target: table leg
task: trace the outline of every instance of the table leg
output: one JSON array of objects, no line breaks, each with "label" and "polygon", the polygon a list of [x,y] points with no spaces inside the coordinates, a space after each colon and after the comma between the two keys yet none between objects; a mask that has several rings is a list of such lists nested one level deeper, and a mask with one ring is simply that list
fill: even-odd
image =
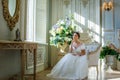
[{"label": "table leg", "polygon": [[36,49],[34,49],[34,80],[36,80]]},{"label": "table leg", "polygon": [[24,80],[25,68],[24,69],[25,64],[24,60],[25,62],[25,50],[21,50],[21,80]]}]

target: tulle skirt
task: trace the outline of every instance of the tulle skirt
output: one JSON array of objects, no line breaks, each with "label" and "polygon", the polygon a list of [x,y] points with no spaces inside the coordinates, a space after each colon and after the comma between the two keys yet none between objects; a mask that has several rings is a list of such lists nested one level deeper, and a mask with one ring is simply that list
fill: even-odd
[{"label": "tulle skirt", "polygon": [[88,76],[88,62],[87,55],[79,56],[75,56],[69,53],[67,54],[55,65],[51,71],[51,73],[49,74],[47,74],[47,76],[52,78],[56,80],[79,80],[83,79]]}]

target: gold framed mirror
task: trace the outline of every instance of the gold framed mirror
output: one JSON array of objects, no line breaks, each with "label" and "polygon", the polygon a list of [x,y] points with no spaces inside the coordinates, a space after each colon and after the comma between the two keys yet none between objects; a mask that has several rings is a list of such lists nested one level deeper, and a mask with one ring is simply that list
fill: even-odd
[{"label": "gold framed mirror", "polygon": [[[16,23],[18,22],[18,19],[19,19],[19,13],[20,13],[20,0],[2,0],[2,5],[3,5],[3,15],[6,21],[7,21],[7,24],[10,30],[12,31],[15,26]],[[16,1],[14,2],[14,6],[13,6],[13,4],[10,4],[13,3],[13,2],[10,2],[10,1]],[[12,8],[12,7],[15,7],[15,8]],[[10,11],[11,9],[12,11]],[[10,7],[11,6],[11,8]],[[13,9],[13,10],[12,10]]]}]

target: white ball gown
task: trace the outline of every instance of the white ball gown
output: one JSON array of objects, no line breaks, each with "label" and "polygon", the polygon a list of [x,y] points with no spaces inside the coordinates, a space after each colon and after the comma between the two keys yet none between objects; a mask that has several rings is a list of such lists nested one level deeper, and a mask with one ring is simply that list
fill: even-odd
[{"label": "white ball gown", "polygon": [[[56,80],[79,80],[83,79],[88,76],[88,65],[87,54],[82,56],[76,55],[76,56],[71,53],[67,53],[53,68],[54,69],[52,69],[50,74],[47,74],[47,76]],[[80,49],[85,49],[85,47],[83,43],[82,46],[81,44],[78,48],[74,49],[74,52],[79,52],[82,50]]]}]

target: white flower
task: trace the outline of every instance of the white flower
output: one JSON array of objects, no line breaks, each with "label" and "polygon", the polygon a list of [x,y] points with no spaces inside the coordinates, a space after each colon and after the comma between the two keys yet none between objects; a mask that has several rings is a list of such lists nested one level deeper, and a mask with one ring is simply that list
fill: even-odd
[{"label": "white flower", "polygon": [[58,47],[62,46],[67,43],[69,45],[70,44],[72,39],[72,35],[75,29],[75,26],[73,24],[73,18],[69,17],[69,18],[57,21],[58,22],[54,25],[53,26],[51,30],[48,32],[51,34],[50,37],[50,44]]}]

